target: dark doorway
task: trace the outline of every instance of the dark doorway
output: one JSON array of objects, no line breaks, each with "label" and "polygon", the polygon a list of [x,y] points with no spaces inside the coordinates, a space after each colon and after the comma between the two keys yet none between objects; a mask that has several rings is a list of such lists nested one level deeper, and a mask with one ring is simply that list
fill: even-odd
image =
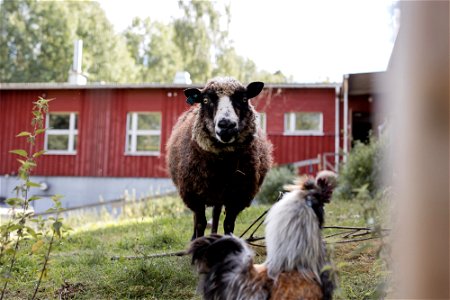
[{"label": "dark doorway", "polygon": [[369,140],[370,134],[372,127],[371,114],[367,112],[353,112],[352,117],[352,146],[357,141],[368,144]]}]

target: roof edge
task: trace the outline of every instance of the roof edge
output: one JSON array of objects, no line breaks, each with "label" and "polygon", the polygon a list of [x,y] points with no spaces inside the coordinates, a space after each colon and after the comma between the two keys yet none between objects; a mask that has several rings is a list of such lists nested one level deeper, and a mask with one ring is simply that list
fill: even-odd
[{"label": "roof edge", "polygon": [[[0,83],[0,90],[28,90],[45,89],[49,90],[54,89],[182,89],[195,87],[202,88],[205,84],[192,84],[188,85],[184,84],[170,84],[148,83],[128,84],[130,83],[93,83],[85,85],[79,85],[67,83]],[[283,83],[277,84],[267,83],[264,88],[333,88],[340,87],[341,83]]]}]

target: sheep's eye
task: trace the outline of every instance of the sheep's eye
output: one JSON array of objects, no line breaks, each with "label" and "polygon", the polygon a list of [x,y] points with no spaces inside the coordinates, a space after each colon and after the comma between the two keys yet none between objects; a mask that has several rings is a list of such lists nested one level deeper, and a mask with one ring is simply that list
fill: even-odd
[{"label": "sheep's eye", "polygon": [[245,97],[243,97],[242,101],[245,103],[249,100]]},{"label": "sheep's eye", "polygon": [[209,100],[206,96],[204,99],[203,97],[203,102],[204,104],[208,104],[209,102]]}]

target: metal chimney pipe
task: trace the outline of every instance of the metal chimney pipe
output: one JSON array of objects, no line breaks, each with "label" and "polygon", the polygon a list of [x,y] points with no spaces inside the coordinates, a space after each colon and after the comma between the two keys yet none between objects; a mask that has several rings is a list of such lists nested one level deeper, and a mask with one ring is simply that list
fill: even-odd
[{"label": "metal chimney pipe", "polygon": [[71,84],[84,85],[87,83],[87,78],[82,72],[82,50],[83,44],[82,40],[75,40],[74,44],[74,48],[73,63],[71,68],[69,71],[69,78],[68,82]]},{"label": "metal chimney pipe", "polygon": [[74,45],[73,67],[72,70],[79,74],[82,72],[82,53],[83,41],[81,40],[75,40]]}]

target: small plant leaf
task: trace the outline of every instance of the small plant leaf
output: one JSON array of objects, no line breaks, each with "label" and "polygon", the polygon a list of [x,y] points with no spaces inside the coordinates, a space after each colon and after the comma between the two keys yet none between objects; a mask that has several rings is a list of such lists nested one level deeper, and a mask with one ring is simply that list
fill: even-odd
[{"label": "small plant leaf", "polygon": [[23,199],[21,198],[9,198],[5,201],[8,205],[12,206],[16,206],[15,205],[21,204],[23,203]]},{"label": "small plant leaf", "polygon": [[43,198],[41,197],[37,196],[33,196],[28,199],[29,202],[34,201],[40,200]]},{"label": "small plant leaf", "polygon": [[36,110],[32,112],[35,117],[38,118],[42,115],[42,112],[38,111],[40,110]]},{"label": "small plant leaf", "polygon": [[28,226],[26,226],[27,231],[33,238],[37,238],[37,235],[34,229]]},{"label": "small plant leaf", "polygon": [[56,194],[52,196],[51,199],[55,202],[57,202],[64,197],[64,196],[60,194]]},{"label": "small plant leaf", "polygon": [[21,132],[17,135],[15,136],[18,137],[31,136],[31,133],[26,131],[23,131]]},{"label": "small plant leaf", "polygon": [[42,270],[42,278],[45,279],[48,277],[48,273],[47,268],[46,268]]},{"label": "small plant leaf", "polygon": [[62,223],[57,221],[53,223],[53,227],[54,231],[58,236],[59,237],[61,237],[61,231]]},{"label": "small plant leaf", "polygon": [[30,212],[28,212],[23,215],[27,218],[30,217],[34,215],[34,212],[32,211]]},{"label": "small plant leaf", "polygon": [[29,181],[26,183],[27,188],[28,187],[35,187],[40,188],[41,186],[41,184]]},{"label": "small plant leaf", "polygon": [[9,227],[9,231],[12,232],[16,230],[20,230],[23,229],[23,226],[18,224],[15,224]]},{"label": "small plant leaf", "polygon": [[43,240],[39,240],[37,241],[32,245],[32,249],[31,250],[33,254],[40,250],[44,244]]},{"label": "small plant leaf", "polygon": [[26,158],[28,157],[28,153],[25,150],[21,149],[14,149],[16,150],[11,150],[8,152],[19,155]]},{"label": "small plant leaf", "polygon": [[36,135],[41,134],[46,131],[46,128],[41,128],[43,129],[37,129],[35,133]]},{"label": "small plant leaf", "polygon": [[42,150],[33,154],[33,158],[36,158],[44,154],[45,154],[46,151],[44,150]]}]

